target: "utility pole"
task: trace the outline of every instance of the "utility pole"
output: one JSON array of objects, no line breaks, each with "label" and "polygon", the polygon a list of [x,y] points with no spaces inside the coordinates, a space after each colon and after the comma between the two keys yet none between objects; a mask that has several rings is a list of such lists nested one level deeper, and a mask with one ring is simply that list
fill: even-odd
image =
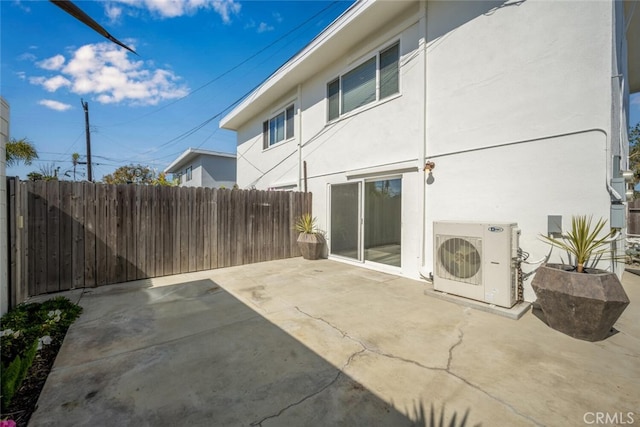
[{"label": "utility pole", "polygon": [[89,123],[89,119],[88,102],[84,102],[81,97],[81,104],[83,107],[85,115],[85,125],[86,139],[87,161],[87,178],[89,182],[92,182],[91,154],[90,128]]}]

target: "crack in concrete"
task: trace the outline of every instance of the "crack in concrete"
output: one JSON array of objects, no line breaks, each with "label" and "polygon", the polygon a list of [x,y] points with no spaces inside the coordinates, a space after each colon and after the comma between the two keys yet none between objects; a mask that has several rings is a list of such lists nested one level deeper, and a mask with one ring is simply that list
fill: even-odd
[{"label": "crack in concrete", "polygon": [[450,373],[451,364],[453,359],[453,350],[458,346],[462,344],[464,336],[463,325],[458,328],[458,341],[449,348],[448,353],[448,358],[446,367],[445,371],[449,372]]},{"label": "crack in concrete", "polygon": [[342,367],[335,376],[330,382],[319,389],[305,396],[301,399],[293,403],[292,403],[281,409],[275,414],[271,415],[265,417],[259,421],[250,423],[251,426],[257,426],[262,427],[262,423],[270,419],[276,418],[283,414],[283,413],[291,408],[301,404],[307,400],[314,397],[318,395],[330,387],[337,382],[340,376],[344,374],[344,370],[349,366],[353,359],[366,350],[365,348],[360,350],[350,355],[350,356]]},{"label": "crack in concrete", "polygon": [[326,324],[340,333],[344,337],[349,339],[354,342],[358,343],[362,348],[366,350],[371,350],[363,342],[349,335],[349,334],[330,322],[320,317],[314,316],[304,311],[297,306],[293,307],[299,312],[306,316]]},{"label": "crack in concrete", "polygon": [[339,332],[342,336],[351,340],[359,344],[363,349],[350,357],[349,363],[353,357],[366,351],[376,354],[380,356],[398,360],[407,363],[409,363],[427,370],[442,371],[456,378],[506,407],[513,413],[528,420],[538,426],[543,426],[545,425],[527,415],[520,412],[510,404],[469,381],[461,376],[451,371],[451,366],[453,359],[453,352],[455,348],[462,344],[464,337],[464,333],[463,329],[467,322],[466,317],[458,327],[458,340],[448,350],[448,360],[445,368],[439,367],[428,366],[414,360],[394,355],[390,353],[385,353],[369,347],[361,341],[351,336],[345,331],[328,321],[320,317],[314,316],[306,312],[295,306],[295,309],[301,313],[311,318],[322,322]]},{"label": "crack in concrete", "polygon": [[359,344],[362,348],[350,355],[345,363],[332,380],[332,381],[319,389],[297,401],[292,403],[281,409],[275,414],[265,417],[259,421],[254,422],[249,425],[254,426],[262,427],[262,423],[270,419],[277,418],[289,409],[298,405],[315,396],[316,396],[336,383],[340,376],[344,374],[344,370],[347,368],[354,358],[368,350],[364,344],[358,340],[350,336],[345,332],[336,326],[328,322],[324,319],[317,317],[305,312],[296,306],[295,309],[306,316],[322,322],[339,332],[342,336],[351,340]]}]

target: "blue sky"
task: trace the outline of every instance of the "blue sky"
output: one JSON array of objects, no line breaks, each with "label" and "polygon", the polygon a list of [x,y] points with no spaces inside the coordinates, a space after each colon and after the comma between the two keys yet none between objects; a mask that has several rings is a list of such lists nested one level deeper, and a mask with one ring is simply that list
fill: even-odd
[{"label": "blue sky", "polygon": [[[86,151],[84,120],[81,98],[89,103],[94,181],[125,164],[140,163],[161,171],[182,152],[190,147],[235,153],[235,133],[218,129],[219,114],[262,81],[351,5],[354,1],[289,1],[283,2],[227,0],[126,0],[76,1],[77,5],[102,25],[114,36],[135,49],[139,56],[130,53],[110,42],[47,1],[0,0],[1,47],[0,92],[11,107],[11,137],[19,139],[25,137],[34,143],[41,158],[31,166],[8,167],[7,174],[26,178],[27,173],[45,167],[60,167],[61,174],[72,169],[71,156],[75,151],[84,158]],[[640,94],[632,97],[630,125],[640,122]]]},{"label": "blue sky", "polygon": [[60,168],[60,174],[72,169],[71,156],[76,151],[84,161],[86,145],[81,98],[89,103],[94,181],[122,165],[138,163],[162,170],[183,151],[190,147],[235,153],[235,133],[218,129],[219,117],[208,122],[261,82],[351,5],[353,1],[285,1],[191,0],[177,1],[136,0],[80,1],[74,2],[118,39],[135,49],[139,56],[130,53],[105,39],[48,1],[0,0],[1,46],[0,92],[10,105],[10,137],[18,139],[25,137],[35,144],[41,159],[30,166],[9,167],[6,175],[17,175],[24,179],[29,172],[53,165]]}]

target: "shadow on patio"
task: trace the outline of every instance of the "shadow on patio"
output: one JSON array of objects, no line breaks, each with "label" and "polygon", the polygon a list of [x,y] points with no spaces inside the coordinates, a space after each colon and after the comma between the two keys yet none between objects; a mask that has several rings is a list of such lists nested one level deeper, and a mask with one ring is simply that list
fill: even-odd
[{"label": "shadow on patio", "polygon": [[[69,333],[30,425],[343,425],[416,425],[412,420],[373,394],[361,384],[342,372],[364,349],[355,346],[349,350],[327,348],[335,360],[344,359],[338,369],[243,303],[208,278],[164,287],[150,288],[122,285],[86,291],[81,302],[86,312]],[[425,416],[417,405],[414,410],[418,416]]]},{"label": "shadow on patio", "polygon": [[626,276],[625,286],[632,302],[615,327],[621,332],[600,343],[581,342],[552,330],[529,312],[518,322],[425,296],[423,283],[328,260],[311,262],[296,258],[109,286],[85,291],[80,302],[85,312],[70,330],[29,425],[263,425],[391,426],[424,425],[430,407],[446,407],[447,420],[456,414],[458,422],[469,410],[468,425],[581,425],[587,412],[631,413],[638,418],[637,383],[640,373],[637,358],[640,352],[639,315],[634,304],[640,293],[640,278]]}]

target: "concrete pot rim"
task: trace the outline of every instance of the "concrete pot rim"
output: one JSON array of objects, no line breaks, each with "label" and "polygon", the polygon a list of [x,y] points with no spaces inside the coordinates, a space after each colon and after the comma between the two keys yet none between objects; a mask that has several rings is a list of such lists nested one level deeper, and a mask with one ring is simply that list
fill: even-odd
[{"label": "concrete pot rim", "polygon": [[556,263],[548,263],[546,264],[542,264],[539,268],[545,267],[556,270],[559,270],[567,273],[579,275],[587,275],[591,276],[604,275],[608,275],[612,274],[615,275],[615,273],[608,271],[600,269],[590,268],[585,267],[583,273],[578,273],[576,270],[577,267],[573,265]]}]

